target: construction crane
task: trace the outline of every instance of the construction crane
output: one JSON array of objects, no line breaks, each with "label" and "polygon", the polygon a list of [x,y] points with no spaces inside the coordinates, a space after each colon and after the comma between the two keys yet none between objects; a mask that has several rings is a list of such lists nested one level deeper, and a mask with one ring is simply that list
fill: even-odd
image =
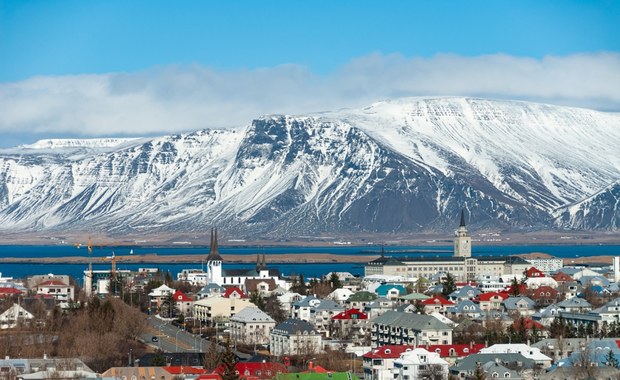
[{"label": "construction crane", "polygon": [[[85,276],[84,281],[84,288],[87,296],[90,296],[92,294],[93,284],[93,279],[92,258],[93,246],[92,239],[90,236],[87,243],[76,243],[75,245],[79,250],[82,246],[86,246],[88,250],[88,270]],[[122,261],[123,257],[115,255],[114,250],[111,256],[104,257],[100,260],[106,261],[108,260],[112,262],[112,266],[111,270],[110,277],[113,282],[116,276],[116,261]],[[97,246],[102,247],[107,247],[111,246],[116,247],[123,243],[117,242],[107,244],[97,244]],[[130,254],[133,254],[133,250],[131,250]]]}]

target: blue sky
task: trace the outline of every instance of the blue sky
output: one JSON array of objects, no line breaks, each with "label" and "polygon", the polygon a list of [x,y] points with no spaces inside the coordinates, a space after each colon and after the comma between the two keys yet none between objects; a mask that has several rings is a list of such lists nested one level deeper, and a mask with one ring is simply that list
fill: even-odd
[{"label": "blue sky", "polygon": [[364,105],[373,101],[399,96],[450,95],[484,96],[538,101],[616,111],[620,110],[620,1],[208,1],[0,1],[0,110],[0,131],[5,137],[0,147],[44,137],[161,134],[205,128],[242,126],[261,114],[277,112],[300,113]]}]

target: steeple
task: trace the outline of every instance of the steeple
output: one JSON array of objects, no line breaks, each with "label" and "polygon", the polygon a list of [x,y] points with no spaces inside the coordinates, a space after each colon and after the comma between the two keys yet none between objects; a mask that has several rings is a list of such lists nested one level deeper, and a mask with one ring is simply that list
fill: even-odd
[{"label": "steeple", "polygon": [[462,209],[461,212],[460,227],[464,227],[466,226],[465,223],[464,209]]},{"label": "steeple", "polygon": [[217,236],[217,231],[214,227],[211,230],[211,235],[210,250],[209,254],[207,258],[207,261],[223,261],[223,260],[219,253],[218,243]]}]

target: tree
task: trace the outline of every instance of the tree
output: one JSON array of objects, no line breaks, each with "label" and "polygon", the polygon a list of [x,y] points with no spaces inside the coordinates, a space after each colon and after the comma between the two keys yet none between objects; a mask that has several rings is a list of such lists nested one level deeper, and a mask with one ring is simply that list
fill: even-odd
[{"label": "tree", "polygon": [[342,287],[342,285],[339,277],[337,273],[336,272],[332,272],[329,281],[330,285],[332,290],[338,289]]},{"label": "tree", "polygon": [[486,375],[482,366],[480,362],[476,363],[476,368],[473,377],[474,380],[486,380]]},{"label": "tree", "polygon": [[618,360],[615,356],[612,349],[610,349],[606,358],[607,365],[611,367],[618,368],[620,367],[620,364]]},{"label": "tree", "polygon": [[209,340],[206,347],[203,358],[203,367],[208,370],[212,371],[219,367],[222,363],[224,352],[220,348],[220,346],[213,341]]},{"label": "tree", "polygon": [[261,311],[265,311],[266,304],[265,301],[259,292],[255,290],[255,291],[251,293],[250,298],[250,302],[257,306]]},{"label": "tree", "polygon": [[234,353],[233,354],[229,341],[226,345],[226,349],[224,353],[222,358],[223,370],[222,375],[221,373],[222,380],[239,380],[240,378],[236,371],[235,366],[237,362]]},{"label": "tree", "polygon": [[520,285],[515,276],[513,279],[511,283],[510,295],[515,297],[520,295]]},{"label": "tree", "polygon": [[265,308],[265,312],[278,323],[285,321],[288,317],[279,300],[276,294],[271,294],[266,300]]},{"label": "tree", "polygon": [[442,293],[446,298],[452,293],[456,290],[456,286],[454,277],[449,273],[448,272],[442,284],[443,286]]}]

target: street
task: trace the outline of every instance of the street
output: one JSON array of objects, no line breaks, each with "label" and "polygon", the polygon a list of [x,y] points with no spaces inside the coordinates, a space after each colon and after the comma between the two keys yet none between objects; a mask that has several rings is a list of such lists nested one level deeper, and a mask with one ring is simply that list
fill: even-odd
[{"label": "street", "polygon": [[[168,353],[183,352],[202,352],[208,346],[209,341],[200,337],[201,336],[189,333],[171,324],[170,321],[160,319],[150,315],[147,319],[149,327],[142,337],[143,341],[147,344],[160,349],[164,352]],[[153,343],[153,337],[157,337],[157,341]]]}]

